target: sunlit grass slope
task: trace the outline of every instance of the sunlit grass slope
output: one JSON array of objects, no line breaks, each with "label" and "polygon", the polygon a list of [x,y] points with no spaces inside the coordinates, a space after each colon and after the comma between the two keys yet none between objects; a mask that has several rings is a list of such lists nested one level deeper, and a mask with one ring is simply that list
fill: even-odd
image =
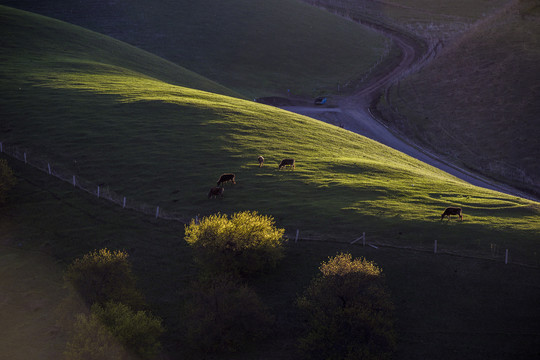
[{"label": "sunlit grass slope", "polygon": [[359,25],[303,3],[298,0],[174,0],[133,1],[129,0],[105,1],[91,0],[0,0],[0,4],[4,3],[63,20],[119,39],[151,52],[218,82],[251,98],[272,95],[286,96],[288,88],[293,95],[313,96],[325,92],[337,92],[337,85],[343,92],[348,82],[362,77],[379,59],[385,47],[384,37]]},{"label": "sunlit grass slope", "polygon": [[[249,209],[272,215],[290,232],[300,229],[303,236],[349,241],[366,231],[372,240],[410,244],[431,244],[434,238],[462,249],[485,248],[496,237],[499,243],[514,244],[526,256],[536,251],[540,225],[540,208],[537,203],[473,187],[447,174],[366,138],[312,119],[253,102],[172,84],[121,65],[119,58],[129,63],[134,55],[125,48],[114,61],[107,57],[90,56],[74,47],[85,33],[73,28],[59,28],[43,19],[2,8],[2,33],[9,31],[12,35],[2,41],[0,141],[25,148],[29,157],[41,157],[51,162],[53,168],[69,170],[80,177],[125,196],[131,201],[143,202],[186,217]],[[210,200],[205,196],[223,172],[236,172],[237,185],[226,185],[225,198]],[[439,220],[442,210],[451,204],[464,207],[465,221],[440,224]],[[278,161],[290,156],[297,160],[296,171],[277,170]],[[266,157],[265,167],[258,168],[257,155]],[[21,39],[33,39],[30,49]],[[106,50],[110,39],[100,37]],[[54,38],[65,39],[56,44]],[[48,56],[38,56],[41,50]]]},{"label": "sunlit grass slope", "polygon": [[[64,69],[64,62],[71,63],[72,71],[77,71],[77,67],[91,67],[98,63],[106,64],[112,68],[117,67],[157,79],[161,79],[173,84],[234,96],[240,95],[193,72],[146,52],[129,45],[80,28],[34,14],[19,11],[5,7],[1,7],[2,18],[0,44],[2,51],[0,55],[3,71],[14,76],[24,68],[23,76],[34,71],[52,72],[56,69]],[[15,57],[16,61],[11,66],[11,60]],[[3,89],[9,84],[3,82]]]}]

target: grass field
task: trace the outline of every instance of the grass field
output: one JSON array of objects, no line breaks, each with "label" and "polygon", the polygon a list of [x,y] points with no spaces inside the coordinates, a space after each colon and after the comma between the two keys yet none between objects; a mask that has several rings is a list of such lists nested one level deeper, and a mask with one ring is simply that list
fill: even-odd
[{"label": "grass field", "polygon": [[[48,44],[46,57],[27,56],[27,51],[40,52],[40,46],[27,47],[8,42],[3,53],[1,115],[4,120],[0,133],[5,146],[16,145],[26,150],[28,157],[40,157],[50,162],[57,171],[64,170],[135,201],[155,206],[186,218],[213,213],[253,209],[272,215],[290,231],[301,229],[304,236],[349,240],[366,232],[378,240],[417,245],[430,244],[434,238],[464,249],[489,248],[494,236],[509,245],[519,238],[524,250],[515,250],[517,255],[531,258],[540,226],[538,204],[498,193],[473,187],[445,173],[361,136],[321,122],[256,103],[176,85],[117,64],[120,59],[130,58],[130,52],[118,53],[114,59],[94,57],[64,45],[62,51],[55,49],[51,37],[78,36],[77,30],[53,29],[49,32],[33,33],[34,44]],[[205,196],[223,172],[237,173],[237,185],[226,187],[224,200],[210,201]],[[451,204],[464,207],[465,222],[441,225],[438,221],[442,210]],[[1,24],[10,24],[9,31],[27,33],[27,27],[16,27],[21,15],[11,16],[6,11]],[[277,171],[277,163],[284,157],[296,157],[298,167],[293,171]],[[264,155],[267,163],[262,169],[257,166],[257,155]]]},{"label": "grass field", "polygon": [[347,90],[346,84],[362,77],[382,55],[385,45],[384,37],[352,22],[346,21],[296,0],[231,0],[227,1],[203,0],[199,1],[183,0],[170,1],[166,0],[142,1],[121,0],[112,2],[89,0],[82,3],[77,0],[0,0],[0,4],[18,7],[73,23],[132,44],[214,80],[251,98],[274,95],[287,96],[290,89],[291,95],[317,96],[321,93],[337,92],[338,83],[342,92]]},{"label": "grass field", "polygon": [[[316,273],[320,262],[342,250],[376,261],[384,270],[397,307],[400,341],[396,358],[478,359],[531,358],[538,354],[539,292],[538,260],[540,227],[540,204],[475,187],[384,146],[340,128],[243,99],[235,93],[168,63],[170,68],[161,67],[162,61],[105,37],[47,19],[0,7],[2,33],[0,79],[0,140],[6,148],[17,146],[29,155],[49,161],[55,170],[73,174],[136,201],[153,205],[186,218],[218,212],[253,210],[275,216],[277,224],[291,235],[299,228],[301,241],[287,244],[287,257],[274,273],[254,279],[250,283],[278,317],[271,337],[237,355],[216,359],[294,358],[295,337],[299,331],[293,299]],[[180,307],[187,285],[196,273],[190,250],[183,240],[183,223],[146,216],[111,204],[18,161],[9,160],[20,182],[0,209],[0,242],[10,248],[0,247],[2,291],[40,296],[40,289],[29,290],[36,278],[50,285],[52,302],[60,302],[67,292],[61,290],[60,270],[75,258],[96,248],[126,249],[153,311],[163,318],[168,331],[164,338],[165,352],[173,358],[198,357],[183,346]],[[34,318],[24,311],[9,318],[11,323],[23,322],[21,333],[43,334],[39,341],[51,358],[58,357],[62,336],[47,344],[47,321],[33,328]],[[205,196],[223,172],[236,172],[237,185],[226,185],[225,199],[209,200]],[[464,221],[439,222],[441,211],[450,204],[464,207]],[[32,269],[25,264],[39,262],[26,251],[39,250],[58,260],[60,269],[46,264]],[[374,248],[347,244],[366,231],[369,243],[393,245]],[[285,157],[297,158],[297,169],[277,171],[278,161]],[[504,265],[502,249],[510,248],[511,262],[533,266]],[[437,238],[440,251],[452,251],[453,256],[429,252]],[[13,269],[20,265],[29,276],[13,277]],[[10,298],[7,307],[2,301],[1,316],[12,311]],[[258,168],[257,155],[266,156],[266,166]],[[24,346],[24,336],[14,335],[19,346]]]}]

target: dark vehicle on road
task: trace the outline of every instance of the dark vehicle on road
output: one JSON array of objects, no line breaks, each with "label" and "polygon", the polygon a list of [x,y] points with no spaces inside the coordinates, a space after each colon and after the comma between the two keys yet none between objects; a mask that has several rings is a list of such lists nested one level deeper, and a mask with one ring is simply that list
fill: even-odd
[{"label": "dark vehicle on road", "polygon": [[315,100],[315,105],[322,105],[326,103],[327,99],[326,97],[317,97]]}]

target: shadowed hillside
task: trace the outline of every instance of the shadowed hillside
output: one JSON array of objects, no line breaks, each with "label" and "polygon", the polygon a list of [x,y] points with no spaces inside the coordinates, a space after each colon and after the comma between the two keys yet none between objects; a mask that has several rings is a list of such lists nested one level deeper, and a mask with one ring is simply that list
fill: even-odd
[{"label": "shadowed hillside", "polygon": [[[163,59],[122,42],[111,39],[85,29],[26,12],[18,11],[0,5],[2,16],[0,46],[3,50],[0,54],[0,60],[3,70],[14,78],[25,73],[49,72],[51,77],[55,71],[62,71],[63,66],[69,67],[70,60],[76,59],[77,67],[81,68],[85,67],[97,69],[100,63],[106,63],[111,68],[120,68],[152,78],[166,81],[171,84],[232,96],[242,97],[241,95],[193,72]],[[2,90],[9,91],[13,85],[6,77],[2,82]],[[19,83],[19,90],[23,90],[25,83]],[[130,57],[124,57],[127,52]]]},{"label": "shadowed hillside", "polygon": [[540,174],[540,129],[538,118],[540,111],[540,7],[537,1],[518,1],[511,7],[484,23],[444,50],[434,62],[420,72],[394,86],[379,106],[385,116],[405,133],[417,139],[420,143],[437,151],[452,161],[457,161],[475,170],[539,194]]},{"label": "shadowed hillside", "polygon": [[507,0],[473,1],[469,0],[455,0],[451,1],[443,0],[302,0],[302,1],[334,11],[349,17],[363,19],[388,25],[416,35],[429,43],[449,42],[458,35],[467,31],[477,21],[487,16],[509,1]]},{"label": "shadowed hillside", "polygon": [[72,23],[116,38],[160,56],[239,92],[251,98],[272,95],[287,96],[289,89],[291,95],[313,96],[320,93],[337,92],[337,85],[343,92],[347,84],[363,76],[384,53],[386,44],[383,37],[353,22],[349,22],[296,0],[232,0],[228,1],[212,0],[167,0],[139,1],[124,0],[112,1],[90,0],[0,0],[0,4],[16,7]]}]

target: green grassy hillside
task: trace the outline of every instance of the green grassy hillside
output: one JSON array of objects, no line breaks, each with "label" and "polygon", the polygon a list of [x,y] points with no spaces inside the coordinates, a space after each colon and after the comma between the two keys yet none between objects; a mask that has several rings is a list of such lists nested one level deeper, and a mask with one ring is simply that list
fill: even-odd
[{"label": "green grassy hillside", "polygon": [[1,0],[0,3],[43,14],[85,27],[129,43],[158,55],[220,83],[251,98],[272,95],[286,96],[288,88],[293,95],[313,96],[321,93],[336,92],[339,83],[342,92],[348,83],[362,77],[379,59],[385,48],[385,42],[383,37],[352,22],[346,21],[296,0],[231,0],[227,1],[209,0],[165,0],[143,1],[122,0],[116,1],[87,0],[83,2],[76,0]]},{"label": "green grassy hillside", "polygon": [[[449,248],[472,252],[488,249],[495,236],[501,246],[513,246],[515,257],[534,262],[540,228],[540,206],[536,203],[471,186],[449,175],[366,138],[315,120],[256,103],[177,85],[178,80],[166,81],[131,65],[141,53],[97,34],[92,35],[103,45],[103,51],[88,53],[88,47],[78,45],[87,41],[89,32],[2,7],[2,32],[12,34],[2,39],[0,138],[6,148],[16,146],[27,152],[28,158],[50,162],[54,171],[78,177],[128,198],[128,203],[143,203],[186,218],[213,213],[251,209],[275,216],[279,224],[292,233],[299,228],[303,236],[350,241],[366,231],[372,241],[430,247],[435,238]],[[237,173],[237,185],[226,185],[225,199],[208,201],[206,194],[224,171]],[[440,213],[449,204],[464,207],[465,218],[463,222],[440,223]],[[277,163],[284,157],[296,157],[298,167],[293,171],[277,171]],[[266,164],[262,169],[257,166],[257,155],[266,157]],[[115,53],[107,52],[113,46]]]},{"label": "green grassy hillside", "polygon": [[[456,161],[476,170],[536,193],[540,194],[540,168],[538,160],[540,156],[540,131],[538,116],[540,110],[538,78],[540,71],[540,9],[538,2],[525,0],[516,3],[513,7],[484,23],[442,52],[438,58],[419,73],[393,87],[388,97],[379,107],[388,118],[393,118],[402,123],[401,115],[407,119],[401,129],[419,141]],[[392,113],[388,107],[388,100],[398,113]]]},{"label": "green grassy hillside", "polygon": [[[31,74],[38,76],[37,72],[41,72],[43,76],[56,70],[62,71],[65,63],[71,63],[71,67],[98,67],[100,62],[111,68],[120,68],[149,77],[156,79],[165,80],[169,83],[232,96],[240,95],[195,73],[156,56],[119,41],[110,38],[106,39],[101,35],[52,19],[2,6],[2,16],[0,45],[3,50],[0,56],[2,71],[9,74],[13,79],[19,75],[19,83],[6,81],[10,78],[2,79],[2,90],[8,90],[10,85],[19,87],[24,92],[24,78]],[[130,53],[129,57],[124,57],[125,53]]]}]

